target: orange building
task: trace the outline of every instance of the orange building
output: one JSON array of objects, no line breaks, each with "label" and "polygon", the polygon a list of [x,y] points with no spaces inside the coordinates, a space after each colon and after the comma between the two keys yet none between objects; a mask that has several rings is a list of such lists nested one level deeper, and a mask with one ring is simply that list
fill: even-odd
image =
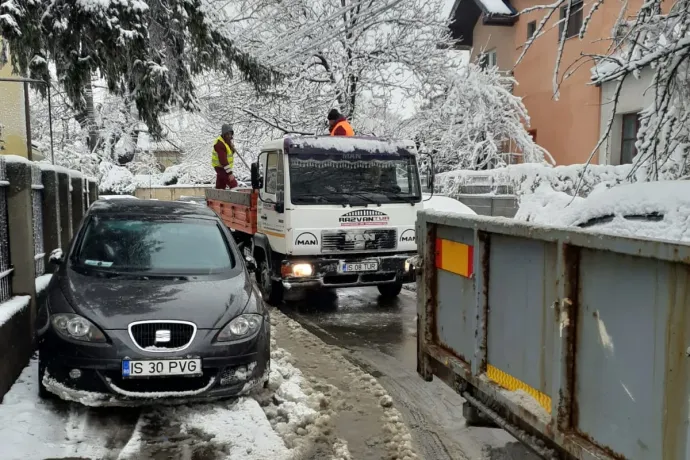
[{"label": "orange building", "polygon": [[[501,71],[512,72],[518,84],[513,89],[514,94],[522,98],[531,119],[530,129],[537,142],[551,153],[558,164],[574,164],[587,162],[610,118],[613,104],[609,101],[613,84],[598,86],[591,84],[593,60],[582,60],[581,55],[605,54],[610,42],[611,31],[620,12],[620,3],[603,3],[593,16],[583,40],[578,37],[584,19],[592,9],[593,0],[571,0],[571,16],[567,28],[560,69],[558,99],[554,98],[554,73],[562,29],[566,12],[565,6],[552,17],[520,63],[515,65],[527,40],[531,37],[544,16],[544,9],[518,15],[520,11],[533,6],[547,4],[542,0],[456,0],[451,15],[451,30],[454,37],[460,40],[461,49],[471,50],[471,62],[479,61],[484,65],[496,65]],[[651,91],[645,91],[651,81],[651,72],[643,72],[641,80],[627,79],[616,111],[610,139],[592,158],[592,163],[611,164],[630,163],[635,153],[634,141],[639,126],[637,114],[650,102]],[[572,74],[563,80],[564,73]],[[642,0],[633,0],[633,4]]]}]

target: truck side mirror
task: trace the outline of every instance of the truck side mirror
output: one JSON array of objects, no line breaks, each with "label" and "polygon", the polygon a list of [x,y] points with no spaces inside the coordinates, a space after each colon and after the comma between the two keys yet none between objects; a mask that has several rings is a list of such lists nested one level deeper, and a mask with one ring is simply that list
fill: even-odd
[{"label": "truck side mirror", "polygon": [[251,164],[251,185],[253,190],[260,190],[263,186],[263,181],[260,175],[260,170],[258,162],[256,162]]}]

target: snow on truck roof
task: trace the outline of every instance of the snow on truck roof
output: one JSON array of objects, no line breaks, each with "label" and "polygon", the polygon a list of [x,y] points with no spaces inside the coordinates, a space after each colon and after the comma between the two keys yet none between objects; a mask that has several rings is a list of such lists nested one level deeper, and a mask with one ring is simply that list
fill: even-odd
[{"label": "snow on truck roof", "polygon": [[319,136],[296,136],[292,137],[286,136],[285,138],[271,141],[263,145],[262,150],[282,150],[289,154],[307,150],[311,153],[319,152],[330,153],[334,151],[346,153],[356,152],[362,154],[387,154],[398,155],[402,153],[413,154],[417,153],[415,142],[411,140],[369,137]]}]

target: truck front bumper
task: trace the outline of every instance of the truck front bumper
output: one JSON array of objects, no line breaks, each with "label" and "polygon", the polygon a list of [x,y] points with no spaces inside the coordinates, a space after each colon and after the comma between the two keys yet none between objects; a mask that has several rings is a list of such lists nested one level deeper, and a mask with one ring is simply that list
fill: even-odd
[{"label": "truck front bumper", "polygon": [[[382,256],[361,254],[331,258],[307,257],[297,257],[283,260],[281,268],[282,282],[286,288],[297,287],[343,287],[374,286],[386,284],[405,283],[412,283],[416,281],[414,267],[407,261],[416,255],[415,253],[400,253]],[[378,269],[374,271],[342,272],[341,268],[343,264],[364,263],[374,262],[378,263]],[[311,266],[311,276],[295,276],[295,272],[303,272],[305,264]]]}]

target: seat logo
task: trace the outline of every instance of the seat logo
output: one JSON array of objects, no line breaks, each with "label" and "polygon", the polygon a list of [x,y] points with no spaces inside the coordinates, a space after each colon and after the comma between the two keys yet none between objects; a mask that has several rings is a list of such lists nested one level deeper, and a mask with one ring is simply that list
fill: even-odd
[{"label": "seat logo", "polygon": [[170,330],[164,330],[160,329],[162,330],[157,330],[155,333],[155,343],[169,343],[171,340],[171,334]]},{"label": "seat logo", "polygon": [[318,240],[316,236],[312,233],[308,232],[304,232],[299,235],[295,240],[295,246],[318,246]]}]

